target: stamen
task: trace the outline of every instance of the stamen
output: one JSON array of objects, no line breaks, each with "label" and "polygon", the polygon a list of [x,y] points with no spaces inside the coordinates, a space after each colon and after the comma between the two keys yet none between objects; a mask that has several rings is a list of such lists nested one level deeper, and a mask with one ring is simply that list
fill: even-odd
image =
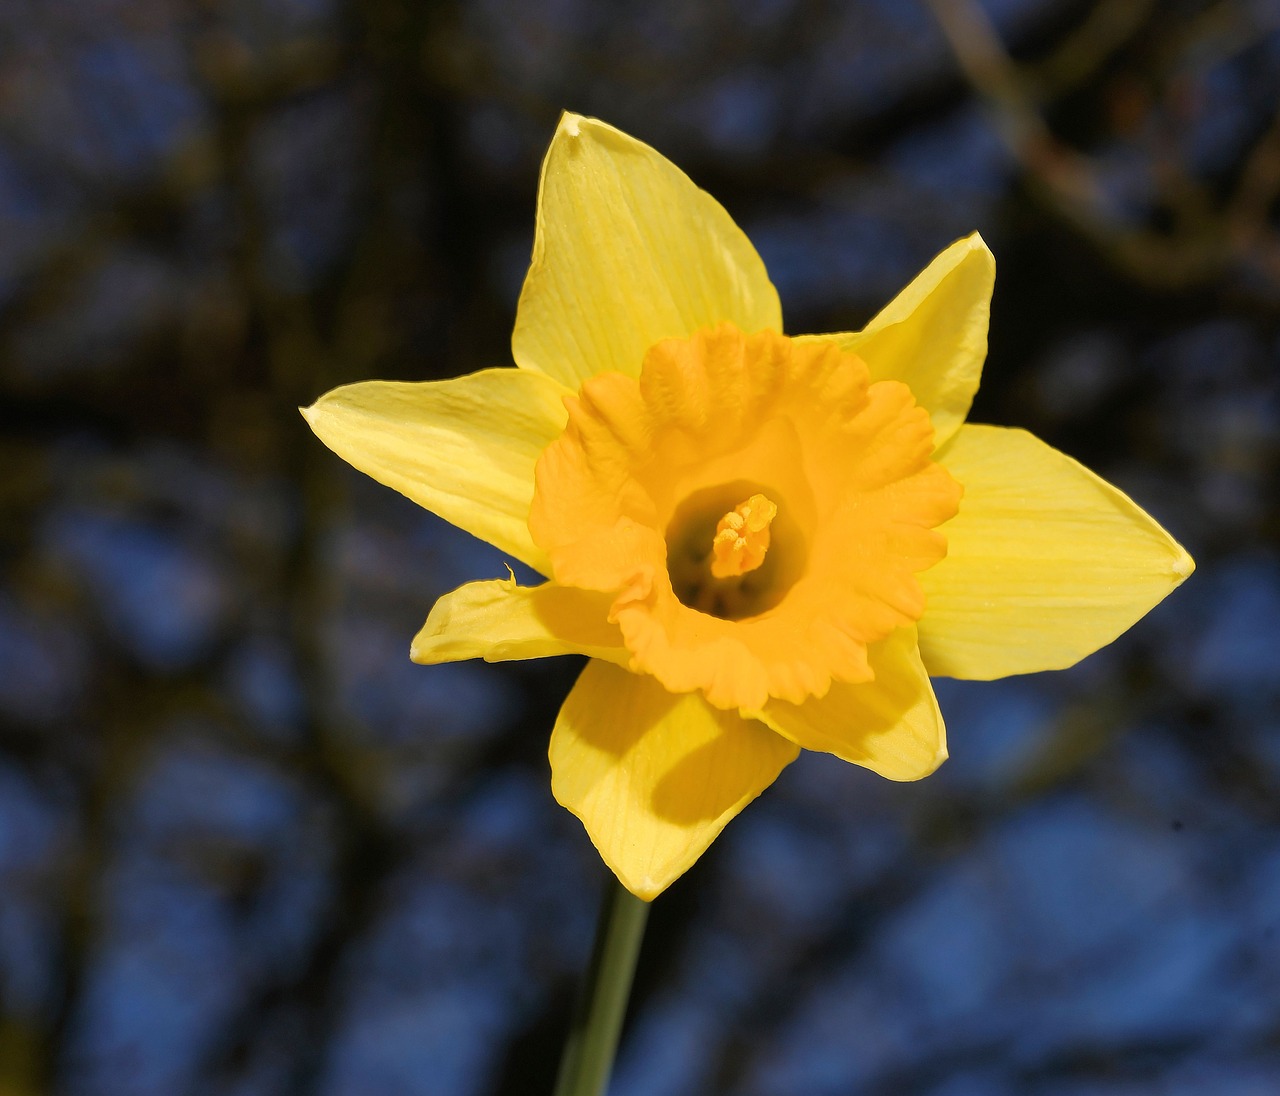
[{"label": "stamen", "polygon": [[763,494],[756,493],[720,518],[712,544],[713,558],[710,571],[717,579],[742,575],[759,567],[764,561],[771,539],[770,526],[778,512],[777,505]]}]

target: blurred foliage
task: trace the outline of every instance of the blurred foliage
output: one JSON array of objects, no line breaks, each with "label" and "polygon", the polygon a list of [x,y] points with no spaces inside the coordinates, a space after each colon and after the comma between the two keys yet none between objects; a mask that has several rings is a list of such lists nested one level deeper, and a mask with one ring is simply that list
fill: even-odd
[{"label": "blurred foliage", "polygon": [[1070,672],[983,686],[939,682],[953,759],[926,783],[898,787],[822,756],[799,761],[654,908],[617,1094],[1261,1095],[1280,1078],[1280,368],[1280,7],[1272,0],[775,0],[613,5],[577,0],[2,0],[0,16],[0,1093],[11,1096],[524,1094],[549,1089],[603,874],[583,833],[550,798],[544,746],[572,662],[413,668],[407,643],[436,596],[467,579],[503,575],[502,557],[352,473],[312,438],[294,408],[356,378],[439,378],[509,361],[507,338],[529,249],[538,163],[562,107],[598,115],[659,147],[724,202],[762,251],[795,331],[855,328],[950,239],[980,228],[1000,260],[988,374],[974,418],[1031,428],[1125,487],[1184,540],[1202,567],[1191,583],[1121,642]]}]

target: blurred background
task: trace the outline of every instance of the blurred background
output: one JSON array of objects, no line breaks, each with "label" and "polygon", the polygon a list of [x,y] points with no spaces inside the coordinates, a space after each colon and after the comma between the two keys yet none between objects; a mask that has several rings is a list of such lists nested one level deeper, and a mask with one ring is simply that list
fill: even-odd
[{"label": "blurred background", "polygon": [[939,681],[953,759],[925,783],[898,786],[824,756],[804,755],[654,907],[617,1077],[615,1096],[1263,1096],[1280,1091],[1280,11],[1275,0],[657,0],[639,6],[566,0],[0,0],[0,1095],[5,1096],[518,1096],[549,1092],[604,875],[580,825],[551,801],[545,747],[556,709],[579,668],[574,660],[416,668],[406,653],[434,598],[468,579],[503,576],[503,557],[350,470],[313,438],[295,409],[342,381],[440,378],[509,362],[509,330],[531,243],[538,164],[562,108],[598,115],[658,147],[721,199],[763,253],[793,332],[855,329],[952,239],[979,228],[999,258],[990,358],[973,419],[1029,428],[1124,487],[1186,544],[1201,566],[1192,580],[1118,643],[1071,671],[982,685]]}]

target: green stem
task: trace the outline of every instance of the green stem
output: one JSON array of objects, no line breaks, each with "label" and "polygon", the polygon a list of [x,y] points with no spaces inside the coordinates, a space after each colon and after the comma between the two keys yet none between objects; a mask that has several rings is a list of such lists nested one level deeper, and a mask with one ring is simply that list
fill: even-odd
[{"label": "green stem", "polygon": [[650,904],[635,897],[613,878],[601,908],[591,960],[570,1033],[564,1048],[554,1096],[603,1096],[607,1089]]}]

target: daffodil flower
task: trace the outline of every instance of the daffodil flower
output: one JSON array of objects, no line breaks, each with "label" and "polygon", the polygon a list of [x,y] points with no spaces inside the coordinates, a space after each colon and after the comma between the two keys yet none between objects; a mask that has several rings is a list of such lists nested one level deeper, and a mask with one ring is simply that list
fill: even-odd
[{"label": "daffodil flower", "polygon": [[546,576],[544,584],[522,587],[511,578],[469,583],[439,600],[411,645],[415,662],[528,659],[572,653],[590,657],[553,726],[549,750],[554,797],[580,818],[603,859],[632,894],[651,900],[692,865],[733,816],[772,783],[801,748],[829,753],[898,781],[924,778],[946,758],[945,734],[929,675],[985,679],[1069,666],[1122,633],[1192,572],[1190,556],[1127,496],[1026,431],[965,423],[985,355],[995,260],[977,233],[950,245],[860,332],[784,337],[779,298],[755,249],[722,207],[655,150],[601,122],[571,114],[563,116],[542,166],[532,262],[519,301],[513,337],[514,364],[436,383],[361,382],[331,391],[303,413],[317,435],[349,463]]}]

